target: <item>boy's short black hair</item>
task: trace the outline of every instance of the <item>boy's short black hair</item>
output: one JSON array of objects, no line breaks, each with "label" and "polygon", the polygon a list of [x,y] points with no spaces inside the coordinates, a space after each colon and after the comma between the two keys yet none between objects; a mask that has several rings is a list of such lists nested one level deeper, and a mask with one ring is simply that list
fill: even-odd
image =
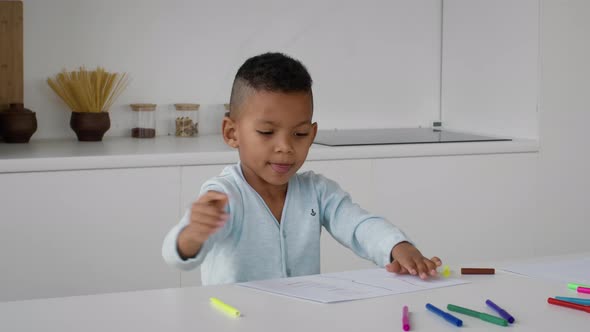
[{"label": "boy's short black hair", "polygon": [[242,102],[246,96],[253,92],[260,91],[281,92],[285,93],[296,92],[307,92],[312,94],[312,80],[310,74],[301,62],[286,55],[281,53],[271,53],[269,52],[249,58],[242,65],[238,70],[234,79],[230,100],[230,113],[233,114]]}]

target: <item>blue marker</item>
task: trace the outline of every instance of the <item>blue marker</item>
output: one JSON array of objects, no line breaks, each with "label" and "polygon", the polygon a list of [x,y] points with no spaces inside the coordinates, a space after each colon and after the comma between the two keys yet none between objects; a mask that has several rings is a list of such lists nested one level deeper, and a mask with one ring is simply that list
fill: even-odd
[{"label": "blue marker", "polygon": [[427,309],[432,312],[445,319],[445,320],[458,327],[461,327],[463,323],[460,319],[448,313],[443,311],[429,303],[427,303],[426,306]]},{"label": "blue marker", "polygon": [[488,299],[487,301],[486,299],[486,304],[494,310],[503,318],[507,320],[510,324],[514,323],[515,320],[513,316],[512,316],[507,312]]},{"label": "blue marker", "polygon": [[555,298],[560,300],[583,305],[589,305],[590,307],[590,299],[583,299],[579,298],[567,297],[556,296]]}]

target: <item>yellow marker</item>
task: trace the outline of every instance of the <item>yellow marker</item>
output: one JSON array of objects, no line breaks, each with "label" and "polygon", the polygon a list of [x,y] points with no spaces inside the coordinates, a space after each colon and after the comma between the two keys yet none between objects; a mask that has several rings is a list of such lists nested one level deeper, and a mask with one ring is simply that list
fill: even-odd
[{"label": "yellow marker", "polygon": [[239,310],[229,305],[214,297],[211,297],[210,300],[213,305],[218,309],[232,316],[238,317],[241,315]]},{"label": "yellow marker", "polygon": [[442,274],[445,278],[448,278],[449,277],[451,273],[450,269],[448,265],[445,265],[443,269]]}]

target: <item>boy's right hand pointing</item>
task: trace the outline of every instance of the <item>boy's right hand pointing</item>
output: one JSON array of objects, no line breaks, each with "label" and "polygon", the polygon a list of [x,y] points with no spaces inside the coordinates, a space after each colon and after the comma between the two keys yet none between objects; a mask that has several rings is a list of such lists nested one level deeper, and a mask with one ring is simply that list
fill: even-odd
[{"label": "boy's right hand pointing", "polygon": [[178,237],[178,252],[182,259],[187,259],[196,256],[201,247],[208,238],[225,224],[230,217],[225,211],[225,207],[228,201],[227,195],[223,193],[214,191],[208,191],[197,199],[193,204],[191,208],[191,212],[189,224],[182,230]]}]

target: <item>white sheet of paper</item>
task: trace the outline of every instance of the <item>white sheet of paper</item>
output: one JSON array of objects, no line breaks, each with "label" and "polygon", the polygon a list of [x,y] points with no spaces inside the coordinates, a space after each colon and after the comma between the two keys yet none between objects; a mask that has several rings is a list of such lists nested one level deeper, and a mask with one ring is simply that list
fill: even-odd
[{"label": "white sheet of paper", "polygon": [[566,258],[558,260],[526,263],[509,265],[501,268],[503,270],[518,274],[536,278],[546,279],[565,282],[563,283],[578,283],[588,285],[590,285],[590,256],[588,257],[570,258]]},{"label": "white sheet of paper", "polygon": [[469,283],[461,279],[436,277],[424,281],[415,276],[402,275],[396,275],[388,272],[384,269],[362,270],[277,279],[247,282],[238,284],[240,286],[247,287],[292,297],[324,303],[329,303],[356,300],[391,295]]}]

